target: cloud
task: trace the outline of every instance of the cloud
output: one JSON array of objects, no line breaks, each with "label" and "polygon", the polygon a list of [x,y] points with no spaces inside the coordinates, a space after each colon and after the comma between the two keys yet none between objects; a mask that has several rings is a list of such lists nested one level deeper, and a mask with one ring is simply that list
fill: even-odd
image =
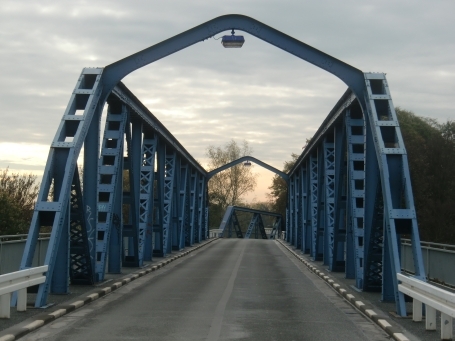
[{"label": "cloud", "polygon": [[[48,147],[35,151],[35,157],[25,162],[29,148],[17,149],[17,157],[6,151],[5,144],[49,146],[52,140],[82,68],[89,66],[105,66],[220,15],[231,13],[241,13],[254,18],[364,71],[386,72],[395,105],[412,110],[417,114],[444,120],[454,117],[455,89],[455,26],[452,16],[455,11],[455,2],[441,1],[430,5],[425,1],[399,1],[386,0],[379,3],[361,3],[354,1],[303,2],[294,0],[277,1],[235,0],[227,2],[194,0],[190,2],[179,0],[168,2],[137,0],[127,1],[21,1],[5,0],[0,8],[0,99],[1,108],[0,169],[12,164],[43,169]],[[219,40],[209,39],[149,65],[122,80],[198,160],[204,160],[205,149],[209,144],[221,145],[231,138],[248,140],[255,151],[255,156],[278,168],[294,153],[300,153],[306,139],[311,137],[345,90],[347,86],[331,75],[242,31],[247,41],[242,49],[229,50],[222,48]]]}]

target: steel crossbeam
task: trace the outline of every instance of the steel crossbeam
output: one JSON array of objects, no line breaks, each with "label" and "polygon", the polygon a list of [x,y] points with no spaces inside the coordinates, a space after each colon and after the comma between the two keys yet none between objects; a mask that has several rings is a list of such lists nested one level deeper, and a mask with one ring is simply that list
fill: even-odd
[{"label": "steel crossbeam", "polygon": [[[268,239],[265,229],[263,218],[262,216],[268,216],[275,217],[270,238],[271,239],[275,238],[277,234],[281,232],[282,217],[281,214],[267,211],[252,209],[246,207],[232,206],[228,206],[222,219],[219,229],[219,236],[222,237],[227,229],[227,237],[232,237],[232,230],[234,229],[238,238],[242,238],[249,239],[254,230],[256,239],[258,238],[260,232],[262,239]],[[250,222],[246,230],[244,236],[237,217],[236,212],[244,212],[251,213],[252,215]]]}]

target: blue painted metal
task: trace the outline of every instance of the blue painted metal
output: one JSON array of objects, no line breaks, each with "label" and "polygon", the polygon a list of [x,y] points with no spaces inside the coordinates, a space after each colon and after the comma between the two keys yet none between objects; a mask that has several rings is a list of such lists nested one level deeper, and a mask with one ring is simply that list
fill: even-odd
[{"label": "blue painted metal", "polygon": [[281,237],[282,222],[282,218],[281,216],[277,216],[275,219],[275,221],[273,224],[272,230],[270,235],[270,239],[276,239]]},{"label": "blue painted metal", "polygon": [[172,251],[172,218],[173,200],[175,172],[175,164],[176,159],[175,152],[166,147],[165,152],[165,163],[164,184],[164,188],[163,223],[163,256],[165,256]]},{"label": "blue painted metal", "polygon": [[[49,266],[45,282],[39,286],[37,297],[35,304],[38,308],[46,304],[48,292],[51,288],[63,293],[68,292],[68,274],[69,270],[56,271],[56,264],[60,270],[63,264],[69,265],[69,204],[71,193],[71,186],[74,176],[77,158],[88,131],[92,131],[91,126],[93,117],[101,114],[98,102],[101,93],[99,85],[99,69],[84,69],[77,83],[51,146],[34,212],[24,253],[21,263],[21,269],[30,268],[34,253],[40,228],[44,226],[52,226],[52,231],[44,264]],[[94,223],[92,213],[96,212],[91,202],[84,198],[85,205],[87,206],[86,217],[88,221],[86,225],[89,238],[93,233]],[[88,163],[84,163],[84,181],[86,178],[85,169],[90,167],[91,158]],[[66,245],[67,251],[63,252],[59,246]],[[54,189],[53,193],[50,192],[52,185]],[[84,187],[84,195],[86,189],[87,183]],[[96,192],[96,182],[94,187]]]},{"label": "blue painted metal", "polygon": [[309,162],[305,162],[301,168],[302,186],[302,230],[302,252],[310,254],[311,244],[311,211],[310,188],[310,175]]},{"label": "blue painted metal", "polygon": [[124,197],[124,202],[128,207],[128,224],[123,224],[123,228],[122,235],[125,246],[122,249],[127,250],[123,258],[123,266],[128,267],[137,267],[141,266],[139,262],[139,184],[141,163],[142,137],[142,126],[141,122],[134,120],[130,117],[125,129],[125,138],[127,145],[127,156],[124,163],[125,169],[127,170],[129,179],[129,191],[123,191]]},{"label": "blue painted metal", "polygon": [[[406,309],[403,294],[396,289],[398,284],[395,274],[401,271],[399,252],[400,242],[400,234],[410,234],[413,241],[412,246],[415,265],[415,276],[420,279],[425,280],[425,276],[416,216],[406,152],[398,121],[386,79],[384,74],[365,73],[367,93],[366,97],[368,112],[369,127],[373,136],[380,173],[384,207],[384,240],[386,256],[390,262],[390,268],[383,272],[383,289],[390,286],[397,306],[397,310],[402,316],[406,314]],[[383,290],[383,299],[387,299],[386,294]]]},{"label": "blue painted metal", "polygon": [[289,227],[288,234],[287,239],[288,237],[288,242],[293,245],[296,238],[295,233],[296,229],[295,228],[295,220],[296,222],[295,213],[295,176],[291,177],[290,176],[289,183],[288,191],[289,221],[288,225]]},{"label": "blue painted metal", "polygon": [[347,202],[347,239],[346,278],[355,278],[357,289],[363,289],[364,275],[364,266],[365,262],[364,255],[364,249],[365,213],[364,209],[365,195],[365,122],[361,113],[356,116],[354,110],[348,109],[346,113],[347,158],[348,185]]},{"label": "blue painted metal", "polygon": [[244,31],[318,67],[323,69],[341,79],[356,94],[358,98],[362,98],[364,90],[364,83],[363,73],[359,70],[331,56],[254,19],[246,16],[233,14],[221,16],[186,31],[107,66],[104,71],[103,84],[103,93],[107,96],[110,92],[125,76],[138,69],[192,45],[214,36],[221,32],[234,29]]},{"label": "blue painted metal", "polygon": [[[99,163],[99,172],[97,188],[97,207],[98,211],[96,223],[96,280],[100,281],[104,280],[109,245],[114,245],[110,243],[110,235],[114,234],[118,243],[122,240],[118,235],[121,231],[118,225],[121,221],[121,208],[118,201],[122,199],[122,187],[117,186],[122,183],[123,159],[123,148],[124,134],[127,118],[127,111],[126,106],[116,103],[109,105]],[[110,263],[110,271],[120,273],[121,271],[121,250],[119,246],[115,252],[109,255]],[[120,221],[114,222],[116,215]]]},{"label": "blue painted metal", "polygon": [[344,271],[345,267],[346,219],[346,203],[347,187],[346,172],[346,140],[345,123],[344,120],[335,126],[334,131],[335,157],[334,163],[335,165],[335,203],[334,226],[334,236],[332,257],[329,263],[329,269],[332,271]]},{"label": "blue painted metal", "polygon": [[195,238],[195,233],[197,221],[197,184],[197,174],[196,170],[192,169],[191,171],[190,186],[190,208],[189,220],[190,218],[189,227],[189,234],[186,242],[186,246],[192,246],[194,242]]},{"label": "blue painted metal", "polygon": [[198,209],[197,213],[198,219],[196,235],[197,242],[200,242],[205,239],[205,227],[206,205],[206,197],[205,199],[206,191],[206,186],[207,184],[204,176],[199,176],[198,180],[198,196],[197,200],[198,204]]},{"label": "blue painted metal", "polygon": [[88,243],[87,231],[86,227],[82,192],[78,168],[76,167],[73,180],[71,193],[70,206],[70,279],[72,284],[83,284],[88,285],[93,284],[94,280],[93,270],[90,255],[90,249]]},{"label": "blue painted metal", "polygon": [[[281,226],[282,218],[281,214],[267,211],[253,209],[245,207],[233,206],[228,206],[220,224],[219,231],[219,236],[222,237],[225,233],[226,227],[230,230],[227,234],[230,238],[232,234],[232,229],[234,229],[238,238],[250,238],[254,230],[256,238],[261,234],[261,238],[268,240],[262,216],[268,216],[275,217],[275,221],[272,228],[272,233],[275,238],[277,233],[281,231]],[[244,236],[237,218],[236,212],[244,212],[251,213],[252,217]]]},{"label": "blue painted metal", "polygon": [[326,136],[326,139],[323,145],[324,167],[324,183],[325,191],[324,196],[325,200],[324,211],[325,222],[324,231],[324,260],[329,266],[329,268],[333,268],[334,247],[335,213],[335,146],[333,140],[333,133]]},{"label": "blue painted metal", "polygon": [[246,232],[244,236],[245,239],[249,239],[253,230],[253,229],[257,228],[257,226],[260,215],[256,213],[254,213],[251,220],[249,224]]},{"label": "blue painted metal", "polygon": [[148,135],[144,134],[141,154],[142,158],[140,172],[139,210],[139,265],[141,266],[144,261],[150,261],[152,258],[152,244],[153,222],[154,196],[155,163],[157,139],[153,134]]},{"label": "blue painted metal", "polygon": [[287,183],[289,179],[289,178],[287,174],[264,162],[251,156],[244,156],[240,158],[239,158],[209,172],[208,172],[207,176],[207,180],[210,180],[213,176],[222,171],[232,167],[245,161],[252,161],[256,164],[278,175],[283,178]]},{"label": "blue painted metal", "polygon": [[[114,254],[112,269],[118,268],[118,251],[127,247],[119,243],[125,237],[129,237],[128,260],[138,266],[141,261],[145,227],[139,218],[141,213],[153,217],[154,254],[164,255],[171,250],[173,230],[178,238],[183,238],[181,230],[177,231],[177,220],[182,217],[183,208],[177,197],[182,179],[175,161],[184,162],[192,169],[189,184],[189,207],[190,233],[185,243],[199,242],[207,237],[207,188],[208,174],[153,115],[148,111],[119,80],[139,68],[228,29],[243,30],[325,70],[340,78],[349,88],[326,118],[289,173],[281,176],[293,179],[293,186],[290,190],[286,216],[286,239],[297,246],[302,238],[302,248],[309,251],[314,259],[321,259],[334,269],[342,262],[338,250],[343,244],[342,231],[348,230],[347,271],[351,276],[354,262],[356,284],[366,290],[382,289],[383,299],[395,299],[399,315],[405,313],[403,296],[397,289],[395,272],[400,271],[398,252],[401,234],[410,234],[417,278],[425,278],[406,153],[385,75],[365,73],[251,18],[239,15],[227,15],[212,20],[101,69],[84,69],[79,79],[52,144],[32,221],[21,268],[30,266],[41,226],[53,227],[45,262],[49,267],[46,282],[40,286],[35,305],[45,305],[48,291],[67,293],[70,261],[70,199],[76,164],[82,145],[84,145],[84,176],[83,197],[88,254],[82,255],[84,259],[90,258],[99,280],[102,276],[100,261],[108,250]],[[106,200],[112,193],[97,185],[98,174],[100,120],[103,107],[107,99],[112,102],[118,101],[128,111],[133,130],[125,129],[129,150],[128,159],[124,164],[130,175],[130,195],[125,197],[124,204],[130,204],[130,224],[123,224],[124,234],[110,240],[99,237],[122,225],[121,211],[122,199],[114,195],[109,200],[109,209],[99,206],[99,199]],[[355,185],[359,180],[355,166],[360,153],[350,151],[356,144],[348,141],[348,165],[344,166],[344,158],[337,154],[338,138],[337,129],[349,110],[352,119],[364,119],[364,201]],[[140,188],[142,139],[146,132],[156,134],[157,146],[156,203],[140,209]],[[333,171],[330,165],[330,148],[324,140],[335,135],[335,165]],[[362,277],[360,216],[363,207],[364,259]],[[343,178],[343,171],[349,175],[345,203],[343,185],[338,179]],[[100,228],[108,214],[111,220],[110,227]],[[122,184],[119,176],[111,185],[120,189]],[[348,226],[343,228],[343,215],[347,215]],[[100,224],[99,234],[95,234],[95,224]],[[306,200],[303,188],[306,175]],[[322,238],[324,230],[327,238],[324,245]],[[119,159],[118,172],[123,168]],[[311,234],[308,227],[311,220]]]},{"label": "blue painted metal", "polygon": [[296,172],[294,175],[294,182],[292,195],[293,199],[292,201],[293,205],[293,220],[292,218],[293,229],[292,233],[293,235],[293,243],[294,247],[298,248],[299,242],[299,237],[302,233],[299,233],[299,228],[300,230],[301,226],[299,223],[299,218],[300,212],[299,208],[300,202],[300,172]]},{"label": "blue painted metal", "polygon": [[178,216],[178,229],[177,234],[178,240],[174,244],[178,250],[185,248],[185,241],[188,235],[189,219],[189,202],[188,191],[189,187],[188,180],[189,168],[187,164],[181,164],[180,167],[179,190]]},{"label": "blue painted metal", "polygon": [[157,150],[157,155],[156,162],[157,160],[156,183],[156,199],[154,216],[153,231],[153,255],[161,257],[164,257],[163,238],[164,231],[163,227],[164,205],[164,188],[165,166],[165,145],[161,139],[158,139]]}]

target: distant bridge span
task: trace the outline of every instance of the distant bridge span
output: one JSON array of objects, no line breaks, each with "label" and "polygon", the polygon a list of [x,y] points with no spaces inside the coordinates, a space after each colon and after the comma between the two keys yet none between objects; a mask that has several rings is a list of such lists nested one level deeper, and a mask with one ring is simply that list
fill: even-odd
[{"label": "distant bridge span", "polygon": [[[365,73],[345,63],[256,20],[242,15],[226,15],[214,19],[103,68],[85,68],[80,75],[51,146],[22,262],[20,268],[30,268],[41,226],[53,227],[45,262],[49,267],[47,281],[39,287],[36,306],[45,306],[48,292],[67,293],[69,283],[91,283],[103,280],[105,272],[119,272],[122,265],[139,267],[154,254],[163,255],[205,239],[207,235],[207,183],[209,175],[174,137],[120,81],[131,72],[223,31],[234,29],[247,32],[337,76],[349,87],[322,124],[289,173],[289,194],[286,224],[286,240],[317,259],[323,259],[332,271],[345,271],[348,277],[355,278],[357,287],[363,290],[382,290],[383,300],[396,300],[398,314],[406,314],[403,295],[398,291],[395,273],[401,271],[399,253],[400,235],[411,235],[416,277],[425,279],[420,243],[406,152],[385,73]],[[84,145],[84,170],[82,187],[76,162]],[[104,136],[99,135],[101,113],[107,101],[108,111]],[[129,190],[123,191],[123,170],[128,170]],[[129,206],[129,217],[123,216],[122,206]]]}]

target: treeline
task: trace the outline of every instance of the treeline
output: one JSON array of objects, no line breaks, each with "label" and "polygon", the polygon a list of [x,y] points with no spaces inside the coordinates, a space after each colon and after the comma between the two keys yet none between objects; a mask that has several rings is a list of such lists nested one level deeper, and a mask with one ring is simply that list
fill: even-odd
[{"label": "treeline", "polygon": [[420,117],[409,111],[397,108],[397,113],[407,152],[412,184],[421,240],[442,243],[455,244],[455,121],[448,121],[442,124],[433,119]]},{"label": "treeline", "polygon": [[[407,152],[415,204],[421,240],[440,243],[455,244],[455,121],[450,121],[440,124],[436,120],[417,116],[413,112],[399,108],[396,108],[398,118]],[[285,214],[287,197],[287,187],[284,181],[276,175],[270,187],[270,198],[272,210]],[[283,172],[289,172],[299,155],[293,154],[292,159],[284,164]]]},{"label": "treeline", "polygon": [[36,176],[29,174],[26,175],[17,173],[11,173],[8,168],[4,170],[0,170],[0,235],[24,234],[28,233],[29,227],[31,220],[35,203],[38,193],[39,187],[36,183]]}]

